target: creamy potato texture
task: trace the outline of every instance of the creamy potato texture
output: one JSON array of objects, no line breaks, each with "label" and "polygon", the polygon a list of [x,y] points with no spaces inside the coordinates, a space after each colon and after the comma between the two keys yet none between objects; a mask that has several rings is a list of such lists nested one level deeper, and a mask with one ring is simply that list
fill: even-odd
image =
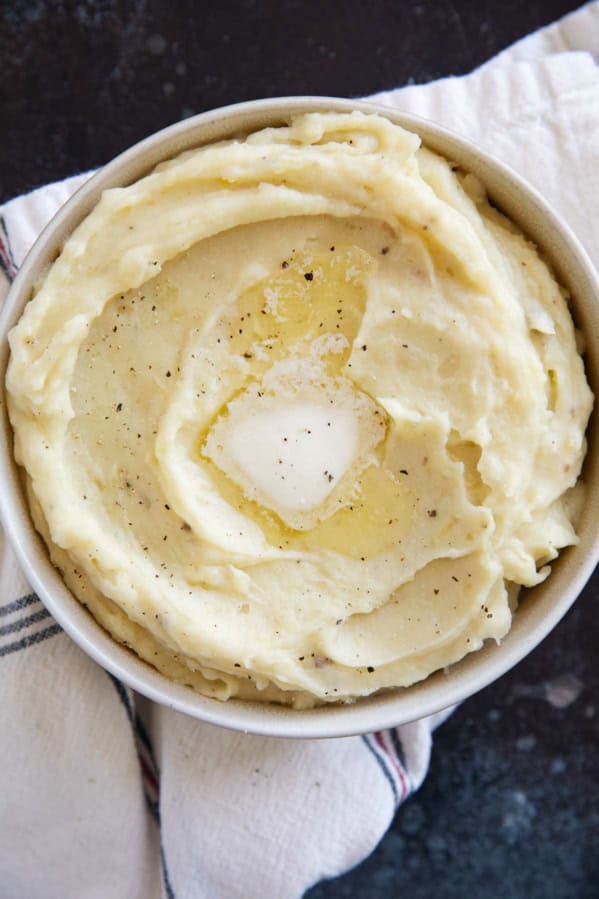
[{"label": "creamy potato texture", "polygon": [[519,588],[541,582],[560,548],[576,542],[573,522],[591,400],[565,295],[532,245],[489,204],[478,182],[420,145],[419,138],[377,115],[304,114],[290,124],[184,153],[127,188],[109,190],[64,246],[13,332],[7,382],[17,459],[25,468],[34,519],[69,587],[113,636],[170,677],[220,699],[242,696],[306,705],[351,700],[383,688],[408,686],[508,632]]}]

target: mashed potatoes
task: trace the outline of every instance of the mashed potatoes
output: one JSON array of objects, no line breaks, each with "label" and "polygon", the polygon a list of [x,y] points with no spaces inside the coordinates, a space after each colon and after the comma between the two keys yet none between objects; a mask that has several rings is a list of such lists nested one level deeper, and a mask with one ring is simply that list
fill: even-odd
[{"label": "mashed potatoes", "polygon": [[479,183],[424,147],[416,136],[380,117],[355,114],[300,115],[292,124],[185,153],[127,188],[110,190],[70,238],[11,334],[11,359],[7,380],[17,459],[25,468],[34,519],[70,589],[112,635],[168,676],[221,699],[239,695],[304,705],[357,698],[383,688],[410,685],[508,632],[519,588],[541,582],[560,548],[576,542],[573,520],[591,399],[565,295],[532,245],[487,202]]}]

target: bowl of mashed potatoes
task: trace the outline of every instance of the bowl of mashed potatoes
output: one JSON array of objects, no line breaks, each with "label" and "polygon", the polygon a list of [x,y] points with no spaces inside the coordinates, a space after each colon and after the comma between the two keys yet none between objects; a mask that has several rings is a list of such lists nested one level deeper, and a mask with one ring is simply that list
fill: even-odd
[{"label": "bowl of mashed potatoes", "polygon": [[296,98],[244,104],[198,116],[150,137],[101,170],[67,203],[35,244],[11,290],[2,318],[5,399],[2,510],[4,523],[29,580],[58,622],[100,664],[144,695],[204,720],[252,732],[284,736],[339,736],[404,723],[460,701],[508,670],[544,637],[575,600],[598,557],[596,442],[591,414],[598,370],[599,290],[591,264],[567,226],[512,172],[462,139],[429,122],[366,103],[322,98]]}]

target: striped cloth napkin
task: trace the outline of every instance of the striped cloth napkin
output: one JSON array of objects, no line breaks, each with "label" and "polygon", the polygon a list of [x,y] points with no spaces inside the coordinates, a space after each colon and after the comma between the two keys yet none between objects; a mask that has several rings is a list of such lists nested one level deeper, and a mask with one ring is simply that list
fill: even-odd
[{"label": "striped cloth napkin", "polygon": [[[4,772],[0,818],[0,893],[4,899],[246,899],[299,897],[318,879],[335,876],[361,861],[381,839],[399,805],[423,782],[429,761],[432,731],[444,715],[380,733],[328,741],[288,741],[242,735],[206,725],[141,698],[86,657],[51,618],[20,574],[11,549],[0,535],[0,700],[4,721],[0,738],[0,769]],[[588,198],[599,196],[599,74],[592,55],[599,57],[599,3],[592,3],[551,27],[529,37],[467,77],[384,93],[375,100],[435,119],[483,145],[527,177],[566,218],[598,262],[599,215],[588,207]],[[0,207],[0,299],[40,229],[87,175],[43,188]]]}]

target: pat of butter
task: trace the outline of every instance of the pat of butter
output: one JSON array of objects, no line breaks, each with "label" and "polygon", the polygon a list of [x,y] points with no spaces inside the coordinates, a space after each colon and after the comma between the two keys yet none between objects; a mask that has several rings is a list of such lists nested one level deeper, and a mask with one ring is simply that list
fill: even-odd
[{"label": "pat of butter", "polygon": [[275,407],[263,412],[257,412],[236,424],[227,436],[229,444],[225,449],[256,491],[264,497],[271,506],[289,511],[309,510],[318,507],[327,497],[355,459],[358,442],[358,420],[352,409],[304,402]]},{"label": "pat of butter", "polygon": [[297,360],[274,364],[260,383],[253,382],[225,407],[210,429],[201,451],[222,473],[239,487],[246,498],[277,514],[289,528],[308,530],[351,503],[360,490],[360,474],[372,460],[372,452],[385,436],[384,412],[369,396],[355,389],[352,383],[343,378],[331,379],[311,360]]}]

